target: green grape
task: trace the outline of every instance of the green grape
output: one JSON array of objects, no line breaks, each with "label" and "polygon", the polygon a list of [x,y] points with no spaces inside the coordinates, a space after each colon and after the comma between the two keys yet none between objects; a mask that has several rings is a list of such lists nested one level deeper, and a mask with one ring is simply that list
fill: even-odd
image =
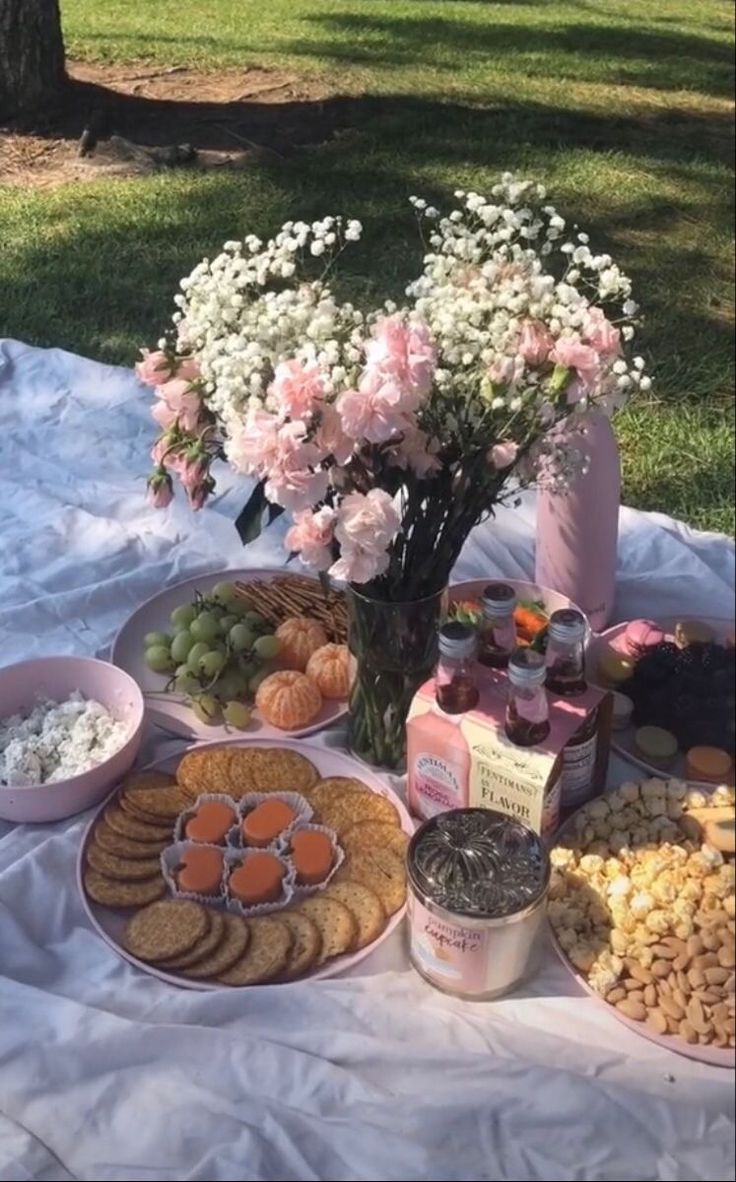
[{"label": "green grape", "polygon": [[219,720],[220,714],[220,706],[216,699],[210,694],[201,694],[192,700],[192,710],[199,721],[207,725],[214,724]]},{"label": "green grape", "polygon": [[222,635],[227,636],[234,625],[235,626],[238,622],[238,616],[229,613],[226,613],[219,618],[219,628]]},{"label": "green grape", "polygon": [[190,626],[190,631],[195,640],[199,642],[211,642],[219,635],[219,626],[217,618],[211,611],[203,611],[193,620]]},{"label": "green grape", "polygon": [[203,655],[199,662],[199,667],[206,678],[210,679],[217,676],[225,666],[226,660],[225,656],[217,651],[211,650]]},{"label": "green grape", "polygon": [[226,701],[238,699],[244,697],[247,691],[248,681],[238,670],[226,666],[212,690],[221,701]]},{"label": "green grape", "polygon": [[186,695],[190,696],[197,693],[201,688],[199,680],[191,671],[186,663],[181,665],[176,669],[174,685],[177,692]]},{"label": "green grape", "polygon": [[229,634],[229,640],[232,647],[236,652],[241,652],[251,648],[255,638],[253,632],[244,624],[240,623],[233,626]]},{"label": "green grape", "polygon": [[145,661],[148,666],[153,672],[160,673],[166,673],[172,671],[174,667],[168,647],[161,645],[154,645],[146,649],[145,654]]},{"label": "green grape", "polygon": [[263,629],[269,626],[264,617],[257,612],[252,610],[250,610],[245,613],[244,620],[250,627],[257,629]]},{"label": "green grape", "polygon": [[187,657],[187,664],[190,670],[194,674],[198,674],[200,670],[200,660],[211,651],[210,646],[203,642],[197,642],[192,646]]},{"label": "green grape", "polygon": [[258,662],[251,660],[244,660],[239,658],[237,668],[239,673],[245,681],[246,687],[251,678],[260,671],[261,666]]},{"label": "green grape", "polygon": [[170,619],[173,626],[177,631],[189,628],[197,613],[196,608],[190,604],[181,605],[173,609],[171,613]]},{"label": "green grape", "polygon": [[280,648],[280,641],[276,636],[271,634],[258,637],[253,644],[253,651],[256,656],[264,660],[271,660],[278,656]]},{"label": "green grape", "polygon": [[173,660],[178,663],[185,662],[191,649],[195,645],[195,641],[188,629],[177,632],[172,641],[170,650]]},{"label": "green grape", "polygon": [[230,602],[238,597],[238,591],[236,586],[230,582],[219,582],[214,587],[211,594],[223,604],[228,605]]},{"label": "green grape", "polygon": [[227,604],[228,611],[234,614],[240,619],[244,618],[251,610],[249,601],[241,595],[239,595]]},{"label": "green grape", "polygon": [[248,685],[249,691],[254,694],[255,694],[260,684],[264,681],[266,677],[270,676],[270,671],[266,669],[260,669],[255,675],[250,678]]},{"label": "green grape", "polygon": [[156,631],[148,633],[144,636],[143,644],[145,649],[160,647],[169,648],[171,641],[171,637],[165,633]]},{"label": "green grape", "polygon": [[238,729],[244,730],[249,726],[251,719],[251,713],[247,706],[238,701],[227,701],[223,709],[223,716],[226,723]]}]

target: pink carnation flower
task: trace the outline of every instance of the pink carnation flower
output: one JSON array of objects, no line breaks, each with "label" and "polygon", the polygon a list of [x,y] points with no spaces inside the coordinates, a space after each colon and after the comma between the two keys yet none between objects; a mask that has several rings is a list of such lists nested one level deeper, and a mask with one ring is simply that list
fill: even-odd
[{"label": "pink carnation flower", "polygon": [[371,443],[383,443],[393,438],[405,428],[406,420],[401,409],[402,393],[398,386],[384,381],[379,374],[365,374],[361,380],[359,389],[347,390],[339,396],[336,404],[344,433],[352,440],[365,440]]},{"label": "pink carnation flower", "polygon": [[584,332],[584,336],[588,344],[601,356],[619,356],[621,352],[621,332],[607,318],[602,310],[596,307],[591,307],[588,311]]},{"label": "pink carnation flower", "polygon": [[202,404],[198,393],[190,389],[189,384],[186,380],[176,378],[155,387],[158,400],[152,409],[152,417],[163,430],[168,430],[178,422],[181,429],[187,432],[197,431]]},{"label": "pink carnation flower", "polygon": [[520,355],[528,365],[535,367],[542,365],[547,359],[554,344],[554,340],[545,325],[537,321],[525,320],[522,325],[521,335],[518,346],[518,351]]},{"label": "pink carnation flower", "polygon": [[394,379],[397,384],[420,401],[428,394],[432,383],[436,362],[436,354],[427,325],[413,321],[406,323],[398,313],[384,318],[375,325],[373,338],[366,343],[366,374],[378,373]]},{"label": "pink carnation flower", "polygon": [[239,434],[233,436],[228,446],[228,457],[236,469],[247,475],[265,476],[277,459],[279,452],[279,424],[276,416],[260,409],[248,413],[245,424]]},{"label": "pink carnation flower", "polygon": [[313,413],[324,397],[324,387],[323,376],[317,364],[306,367],[296,359],[278,364],[276,368],[273,381],[269,389],[269,404],[282,418],[303,419]]},{"label": "pink carnation flower", "polygon": [[321,410],[320,417],[320,424],[314,438],[314,443],[323,459],[333,456],[337,465],[341,466],[347,463],[354,449],[354,442],[343,430],[341,418],[337,410],[332,405],[324,405]]},{"label": "pink carnation flower", "polygon": [[332,553],[330,548],[333,538],[335,511],[326,505],[315,512],[311,510],[302,510],[294,515],[294,523],[285,535],[285,545],[288,550],[299,552],[303,562],[319,570],[327,570],[332,560]]},{"label": "pink carnation flower", "polygon": [[594,348],[583,343],[578,333],[572,333],[571,335],[558,338],[550,355],[551,360],[560,365],[575,370],[580,384],[573,382],[567,391],[568,401],[577,401],[585,391],[593,391],[600,380],[601,367],[599,354]]},{"label": "pink carnation flower", "polygon": [[368,582],[385,571],[389,561],[387,547],[400,526],[401,519],[390,495],[382,489],[372,489],[368,494],[352,493],[344,498],[338,511],[334,534],[341,546],[341,557],[330,569],[330,573],[338,580],[359,583]]},{"label": "pink carnation flower", "polygon": [[389,461],[393,466],[408,467],[420,478],[426,478],[436,473],[441,466],[437,456],[440,446],[439,441],[435,439],[430,439],[427,433],[416,427],[409,426],[405,431],[402,439],[390,456]]},{"label": "pink carnation flower", "polygon": [[269,500],[292,512],[296,512],[310,507],[324,498],[328,487],[328,475],[319,466],[321,457],[317,447],[312,443],[306,441],[306,428],[304,422],[296,421],[284,425],[278,430],[276,453],[269,465],[265,487],[265,493]]},{"label": "pink carnation flower", "polygon": [[168,381],[172,376],[172,367],[165,354],[161,350],[153,351],[146,349],[141,349],[142,360],[135,364],[135,372],[140,381],[148,385],[159,386]]}]

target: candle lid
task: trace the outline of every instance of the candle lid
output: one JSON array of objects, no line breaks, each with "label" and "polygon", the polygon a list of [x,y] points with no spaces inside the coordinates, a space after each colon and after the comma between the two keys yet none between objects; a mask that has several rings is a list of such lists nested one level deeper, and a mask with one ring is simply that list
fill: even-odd
[{"label": "candle lid", "polygon": [[510,585],[502,582],[490,583],[484,588],[482,596],[482,603],[484,614],[492,618],[504,617],[513,613],[517,600],[516,592]]},{"label": "candle lid", "polygon": [[413,887],[426,899],[450,912],[470,917],[501,920],[517,916],[533,907],[546,893],[550,875],[549,856],[539,836],[518,820],[493,810],[478,808],[463,808],[439,814],[424,822],[411,840],[408,852],[408,873]]},{"label": "candle lid", "polygon": [[529,647],[523,648],[519,647],[513,650],[509,659],[508,672],[511,682],[516,685],[534,686],[544,684],[547,674],[546,660],[544,655]]},{"label": "candle lid", "polygon": [[563,642],[574,642],[581,641],[585,638],[586,630],[586,621],[582,613],[574,609],[560,609],[552,613],[548,626],[548,634],[551,639]]}]

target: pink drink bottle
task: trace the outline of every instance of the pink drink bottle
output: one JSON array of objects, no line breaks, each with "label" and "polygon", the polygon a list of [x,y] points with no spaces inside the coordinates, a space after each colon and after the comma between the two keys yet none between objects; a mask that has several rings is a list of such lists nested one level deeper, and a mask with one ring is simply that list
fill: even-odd
[{"label": "pink drink bottle", "polygon": [[588,413],[588,424],[579,446],[588,454],[588,471],[575,479],[569,491],[563,494],[540,489],[537,504],[536,552],[536,582],[565,595],[580,607],[587,616],[592,629],[597,632],[605,628],[610,618],[614,603],[621,482],[620,459],[616,439],[608,417],[595,410]]}]

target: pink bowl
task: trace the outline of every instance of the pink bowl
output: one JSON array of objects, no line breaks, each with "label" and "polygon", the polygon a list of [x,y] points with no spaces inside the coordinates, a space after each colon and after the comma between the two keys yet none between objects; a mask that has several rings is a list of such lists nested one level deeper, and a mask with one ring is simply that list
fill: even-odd
[{"label": "pink bowl", "polygon": [[40,698],[64,700],[76,689],[87,698],[98,700],[117,720],[128,722],[129,738],[115,755],[78,776],[41,785],[20,788],[0,786],[0,819],[16,822],[51,822],[74,815],[100,802],[132,767],[141,743],[144,714],[144,699],[138,685],[128,674],[108,663],[90,658],[60,656],[27,661],[0,669],[0,718],[28,712]]}]

